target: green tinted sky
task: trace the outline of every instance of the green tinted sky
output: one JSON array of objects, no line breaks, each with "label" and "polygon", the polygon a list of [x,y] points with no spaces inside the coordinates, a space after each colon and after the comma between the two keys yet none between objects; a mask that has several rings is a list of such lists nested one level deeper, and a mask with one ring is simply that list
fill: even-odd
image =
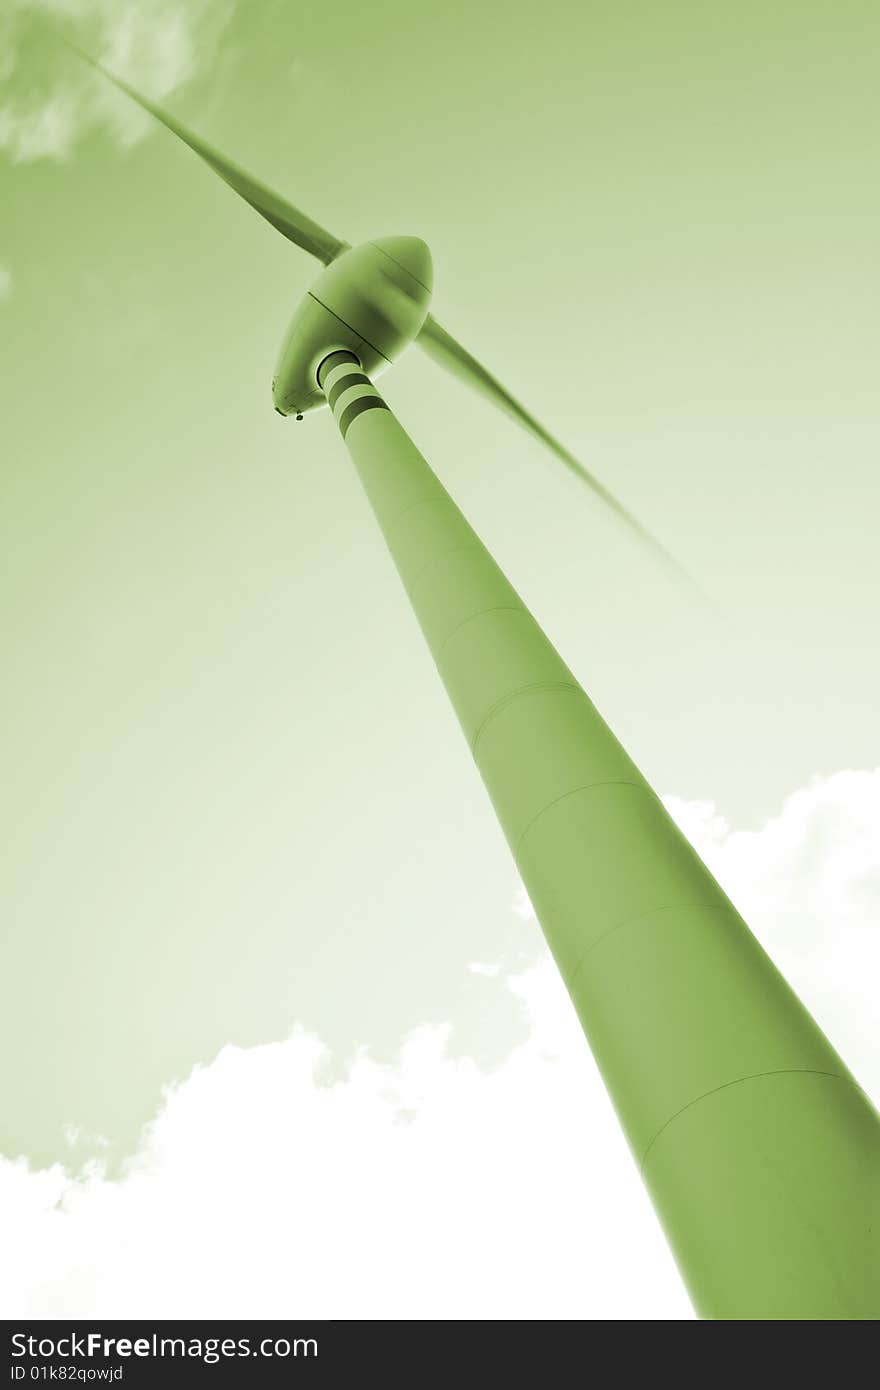
[{"label": "green tinted sky", "polygon": [[[128,1141],[166,1083],[223,1044],[280,1038],[299,1017],[344,1053],[360,1042],[388,1051],[404,1029],[426,1019],[455,1018],[458,1045],[491,1062],[518,1034],[507,993],[464,966],[536,949],[536,935],[510,913],[515,874],[338,437],[326,416],[285,423],[272,414],[268,383],[286,321],[316,269],[161,130],[126,145],[110,108],[64,158],[0,163],[0,257],[13,286],[0,308],[5,801],[2,906],[12,950],[0,1007],[3,1053],[17,1055],[2,1147],[51,1157],[65,1120]],[[878,545],[877,280],[880,210],[876,165],[880,15],[874,3],[373,4],[318,7],[264,0],[249,6],[191,5],[199,71],[167,101],[182,118],[348,240],[412,231],[433,246],[436,315],[532,407],[679,556],[714,600],[707,609],[682,596],[542,450],[413,350],[386,380],[384,392],[658,790],[713,799],[739,822],[755,823],[812,774],[876,762]],[[12,6],[9,100],[91,82]],[[99,37],[84,0],[83,41]],[[150,63],[126,71],[150,90]]]}]

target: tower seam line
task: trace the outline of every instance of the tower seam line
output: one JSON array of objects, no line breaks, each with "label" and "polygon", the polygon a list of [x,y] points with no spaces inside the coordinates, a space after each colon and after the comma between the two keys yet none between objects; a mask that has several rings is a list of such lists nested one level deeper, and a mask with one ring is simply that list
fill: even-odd
[{"label": "tower seam line", "polygon": [[436,654],[436,659],[439,661],[448,644],[459,631],[472,622],[491,613],[502,612],[510,612],[521,613],[525,611],[522,606],[506,605],[492,605],[468,616],[460,621],[443,640]]},{"label": "tower seam line", "polygon": [[[573,971],[566,979],[566,988],[571,988],[587,958],[597,947],[622,928],[631,926],[664,912],[679,910],[700,909],[726,912],[738,917],[738,913],[731,903],[707,902],[696,900],[661,905],[625,918],[609,928],[587,947],[578,959]],[[646,788],[652,796],[657,794]]]},{"label": "tower seam line", "polygon": [[641,782],[628,779],[604,779],[574,787],[552,799],[533,816],[521,833],[513,852],[516,859],[527,835],[546,813],[559,803],[581,792],[593,790],[595,788],[613,786],[630,786],[643,790],[649,790]]},{"label": "tower seam line", "polygon": [[[400,520],[410,512],[418,507],[435,504],[442,501],[452,501],[444,490],[442,494],[420,498],[409,504],[399,512],[388,519],[387,526],[389,530]],[[367,491],[369,497],[369,488]]]},{"label": "tower seam line", "polygon": [[471,754],[475,759],[478,744],[485,730],[494,718],[506,707],[519,698],[532,693],[547,690],[571,690],[577,693],[583,693],[578,685],[573,681],[559,681],[535,682],[521,687],[500,698],[489,710],[478,727],[471,742]]},{"label": "tower seam line", "polygon": [[720,1091],[764,1077],[784,1075],[812,1075],[829,1077],[843,1082],[851,1086],[864,1096],[866,1094],[854,1079],[845,1073],[832,1072],[811,1068],[780,1068],[747,1075],[722,1083],[692,1100],[683,1106],[664,1122],[650,1141],[643,1153],[639,1166],[643,1168],[651,1149],[665,1130],[686,1111]]}]

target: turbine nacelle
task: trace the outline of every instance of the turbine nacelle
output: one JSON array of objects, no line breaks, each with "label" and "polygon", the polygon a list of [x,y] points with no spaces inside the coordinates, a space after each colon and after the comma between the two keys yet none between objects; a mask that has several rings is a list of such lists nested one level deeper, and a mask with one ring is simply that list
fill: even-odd
[{"label": "turbine nacelle", "polygon": [[294,315],[273,382],[274,407],[282,414],[300,414],[325,404],[317,382],[317,370],[323,358],[335,350],[353,351],[371,377],[377,374],[414,338],[435,362],[468,384],[519,424],[587,485],[599,499],[665,562],[678,568],[667,552],[607,488],[526,409],[522,403],[428,312],[432,281],[430,252],[422,241],[408,237],[387,238],[353,248],[287,200],[245,171],[132,87],[80,51],[80,55],[196,153],[235,192],[285,238],[319,260],[326,267]]},{"label": "turbine nacelle", "polygon": [[428,313],[432,287],[432,259],[427,244],[415,237],[387,237],[344,250],[321,272],[294,313],[273,380],[273,403],[279,414],[300,414],[326,404],[316,376],[321,362],[333,351],[346,350],[355,353],[367,373],[374,375],[390,364],[421,331]]}]

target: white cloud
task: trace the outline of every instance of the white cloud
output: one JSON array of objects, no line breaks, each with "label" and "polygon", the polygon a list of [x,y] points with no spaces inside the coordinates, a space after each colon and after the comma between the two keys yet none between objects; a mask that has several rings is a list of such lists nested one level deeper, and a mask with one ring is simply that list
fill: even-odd
[{"label": "white cloud", "polygon": [[[323,1049],[318,1040],[298,1030],[285,1042],[249,1049],[229,1048],[170,1092],[122,1179],[110,1181],[94,1163],[74,1178],[59,1167],[31,1174],[21,1163],[0,1165],[0,1216],[8,1260],[0,1300],[7,1316],[251,1316],[579,1318],[645,1320],[688,1318],[689,1306],[554,967],[546,961],[510,982],[531,1015],[531,1037],[491,1075],[445,1053],[446,1029],[422,1028],[409,1039],[394,1067],[361,1058],[340,1084],[318,1085]],[[867,1087],[880,1091],[880,1048],[867,1029],[876,1002],[880,941],[876,923],[880,866],[880,773],[844,773],[816,781],[787,800],[779,815],[758,831],[731,831],[710,804],[667,801]]]},{"label": "white cloud", "polygon": [[315,1039],[299,1031],[286,1042],[250,1049],[229,1048],[170,1094],[123,1181],[109,1182],[94,1165],[78,1182],[57,1168],[30,1176],[17,1164],[0,1171],[0,1217],[9,1264],[0,1302],[9,1316],[216,1316],[688,1318],[690,1308],[555,971],[547,962],[515,982],[534,1018],[535,1034],[493,1075],[445,1054],[446,1029],[425,1028],[412,1035],[393,1068],[361,1058],[345,1081],[326,1087],[314,1082],[324,1051]]},{"label": "white cloud", "polygon": [[779,813],[757,831],[732,830],[711,804],[665,798],[666,805],[802,999],[813,1012],[862,1085],[880,1100],[880,1036],[876,1027],[877,996],[880,985],[880,768],[872,771],[844,771],[814,780],[788,797]]},{"label": "white cloud", "polygon": [[79,139],[100,124],[106,126],[122,144],[131,144],[150,127],[146,115],[55,40],[58,33],[75,39],[121,76],[129,79],[158,101],[191,79],[199,64],[208,62],[231,15],[234,0],[96,0],[11,0],[0,24],[0,146],[14,162],[29,162],[43,158],[65,159]]},{"label": "white cloud", "polygon": [[10,269],[0,263],[0,304],[10,298],[14,289],[14,278]]}]

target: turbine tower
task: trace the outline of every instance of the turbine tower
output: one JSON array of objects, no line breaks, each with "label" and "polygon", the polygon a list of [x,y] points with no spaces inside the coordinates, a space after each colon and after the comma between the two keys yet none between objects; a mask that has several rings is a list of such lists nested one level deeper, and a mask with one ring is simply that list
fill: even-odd
[{"label": "turbine tower", "polygon": [[415,237],[392,237],[351,248],[238,168],[118,78],[100,70],[194,150],[274,227],[325,265],[294,315],[273,382],[275,409],[295,416],[329,405],[409,597],[698,1313],[704,1318],[859,1320],[880,1317],[880,1116],[682,834],[379,393],[371,379],[414,341],[512,416],[584,480],[605,505],[668,564],[675,563],[631,513],[429,314],[433,275],[428,247]]}]

